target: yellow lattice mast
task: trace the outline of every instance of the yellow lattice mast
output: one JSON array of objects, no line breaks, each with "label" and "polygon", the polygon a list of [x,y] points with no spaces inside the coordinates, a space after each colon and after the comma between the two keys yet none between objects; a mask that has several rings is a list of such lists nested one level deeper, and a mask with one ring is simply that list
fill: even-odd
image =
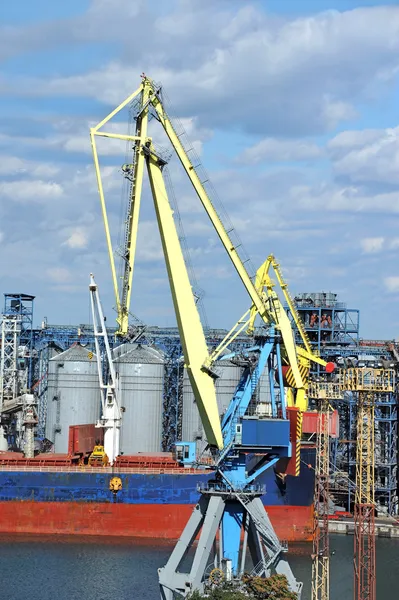
[{"label": "yellow lattice mast", "polygon": [[375,524],[375,499],[374,495],[375,487],[375,457],[374,414],[376,394],[383,392],[393,392],[395,384],[395,372],[390,369],[357,368],[343,371],[341,384],[344,389],[358,394],[358,406],[356,436],[356,485],[354,519],[355,523],[354,572],[354,600],[376,600]]},{"label": "yellow lattice mast", "polygon": [[308,391],[309,397],[313,399],[316,404],[318,413],[315,475],[314,514],[312,568],[312,591],[311,600],[329,600],[329,555],[329,535],[328,526],[329,504],[330,456],[330,418],[332,410],[330,402],[343,398],[339,383],[323,381],[321,382],[310,382]]},{"label": "yellow lattice mast", "polygon": [[329,486],[329,418],[330,412],[329,403],[326,397],[321,397],[319,401],[319,405],[317,434],[315,481],[314,510],[313,544],[312,563],[312,591],[311,600],[329,600],[329,543],[328,520]]}]

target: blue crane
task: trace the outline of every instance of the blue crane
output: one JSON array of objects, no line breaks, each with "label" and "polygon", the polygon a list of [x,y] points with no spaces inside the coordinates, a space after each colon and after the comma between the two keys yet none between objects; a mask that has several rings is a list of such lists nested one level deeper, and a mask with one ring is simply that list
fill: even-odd
[{"label": "blue crane", "polygon": [[[185,132],[176,120],[170,118],[166,109],[162,87],[143,74],[140,87],[90,131],[94,162],[107,242],[118,315],[119,335],[126,335],[132,288],[144,168],[147,170],[187,372],[214,462],[215,477],[199,488],[200,498],[167,564],[159,570],[161,597],[166,600],[187,596],[194,589],[202,589],[207,578],[208,562],[219,531],[219,543],[214,565],[209,576],[236,579],[243,572],[248,549],[254,565],[253,574],[267,576],[274,570],[287,576],[290,587],[300,596],[301,588],[283,555],[284,548],[278,539],[260,499],[264,492],[258,478],[277,461],[291,457],[290,424],[286,414],[286,405],[301,401],[299,408],[306,407],[306,381],[310,361],[325,364],[319,357],[296,345],[291,324],[272,286],[268,273],[270,265],[276,270],[278,264],[268,259],[257,274],[250,272],[248,258],[239,239],[211,191],[209,181],[192,149],[184,140]],[[226,413],[221,422],[217,404],[214,373],[215,353],[209,354],[164,179],[163,171],[167,161],[159,152],[148,135],[147,123],[151,117],[162,126],[172,146],[250,299],[249,319],[239,321],[230,339],[234,339],[247,323],[252,328],[255,314],[262,320],[265,333],[245,354],[248,364]],[[124,259],[125,267],[121,291],[118,282],[96,140],[100,137],[124,140],[132,144],[132,163],[123,166],[131,181]],[[267,367],[274,414],[267,418],[259,418],[251,412],[251,400],[261,374]],[[107,131],[103,128],[122,110],[129,105],[135,110],[135,135]],[[282,359],[289,368],[295,396],[289,388],[287,400],[283,386]],[[179,570],[198,534],[199,540],[189,572]],[[240,542],[242,531],[245,539],[242,547]],[[279,384],[274,383],[277,371]]]},{"label": "blue crane", "polygon": [[[225,579],[232,581],[240,579],[246,567],[247,555],[251,557],[253,566],[252,575],[267,577],[275,572],[286,576],[290,587],[300,597],[302,586],[295,578],[288,563],[284,558],[285,547],[280,543],[260,498],[266,492],[259,480],[262,473],[273,466],[279,459],[291,457],[290,423],[286,416],[286,406],[283,385],[275,383],[283,381],[281,358],[280,339],[273,327],[258,341],[257,344],[241,353],[240,359],[247,359],[247,363],[234,395],[222,419],[223,449],[214,454],[215,462],[215,477],[199,486],[200,498],[166,565],[158,571],[162,600],[172,600],[176,597],[184,597],[194,589],[202,589],[208,583]],[[258,418],[252,399],[264,369],[268,369],[272,414],[267,418]],[[179,570],[191,547],[199,536],[190,570],[186,572]],[[211,553],[218,535],[219,543],[213,562],[209,565]],[[222,360],[233,358],[233,354],[226,354]]]}]

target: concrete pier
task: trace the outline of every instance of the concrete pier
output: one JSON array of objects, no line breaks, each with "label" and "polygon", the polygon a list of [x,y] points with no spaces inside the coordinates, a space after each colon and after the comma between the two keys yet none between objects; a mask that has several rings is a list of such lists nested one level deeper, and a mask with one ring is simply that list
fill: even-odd
[{"label": "concrete pier", "polygon": [[[388,538],[399,538],[399,522],[393,519],[383,518],[385,519],[377,518],[375,525],[375,532],[377,537]],[[329,520],[329,532],[338,534],[353,535],[354,533],[354,522],[353,518],[343,518],[345,519]]]}]

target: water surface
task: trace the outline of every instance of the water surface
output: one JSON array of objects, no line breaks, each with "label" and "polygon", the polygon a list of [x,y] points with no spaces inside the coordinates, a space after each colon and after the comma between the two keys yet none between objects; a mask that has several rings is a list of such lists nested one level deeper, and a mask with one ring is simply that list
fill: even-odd
[{"label": "water surface", "polygon": [[[157,568],[164,565],[172,549],[171,545],[156,541],[139,542],[130,540],[52,537],[2,536],[0,540],[0,600],[159,600]],[[331,600],[351,600],[353,596],[353,536],[331,536]],[[397,567],[399,555],[399,540],[378,539],[377,544],[377,600],[399,597],[399,571]],[[297,578],[304,582],[303,600],[310,599],[310,544],[293,547],[290,559]]]}]

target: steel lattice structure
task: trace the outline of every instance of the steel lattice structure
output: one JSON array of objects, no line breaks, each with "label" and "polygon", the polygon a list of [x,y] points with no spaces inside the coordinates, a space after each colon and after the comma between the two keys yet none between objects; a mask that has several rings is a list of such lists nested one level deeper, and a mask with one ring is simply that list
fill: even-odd
[{"label": "steel lattice structure", "polygon": [[314,513],[312,566],[312,591],[311,600],[329,600],[329,536],[328,525],[329,503],[330,456],[329,431],[330,406],[327,398],[320,398],[318,410],[317,441],[315,476]]},{"label": "steel lattice structure", "polygon": [[355,393],[358,399],[356,429],[356,473],[355,512],[354,583],[354,600],[376,600],[375,542],[375,406],[380,394],[389,394],[395,392],[395,374],[394,369],[354,368],[342,371],[341,383],[342,389]]},{"label": "steel lattice structure", "polygon": [[4,307],[2,316],[1,335],[0,385],[0,406],[2,406],[5,400],[13,400],[23,391],[30,387],[31,383],[33,338],[32,334],[33,312],[33,306],[34,296],[23,294],[4,294]]},{"label": "steel lattice structure", "polygon": [[375,508],[374,477],[375,461],[374,457],[375,447],[374,424],[374,393],[361,391],[359,395],[359,402],[357,422],[357,451],[355,511],[355,535],[354,558],[354,600],[375,600],[376,596],[375,549]]},{"label": "steel lattice structure", "polygon": [[21,330],[21,321],[18,317],[10,318],[3,316],[1,327],[1,351],[0,374],[0,407],[3,407],[5,401],[15,399],[18,395],[19,390],[18,371],[18,352],[19,338]]}]

